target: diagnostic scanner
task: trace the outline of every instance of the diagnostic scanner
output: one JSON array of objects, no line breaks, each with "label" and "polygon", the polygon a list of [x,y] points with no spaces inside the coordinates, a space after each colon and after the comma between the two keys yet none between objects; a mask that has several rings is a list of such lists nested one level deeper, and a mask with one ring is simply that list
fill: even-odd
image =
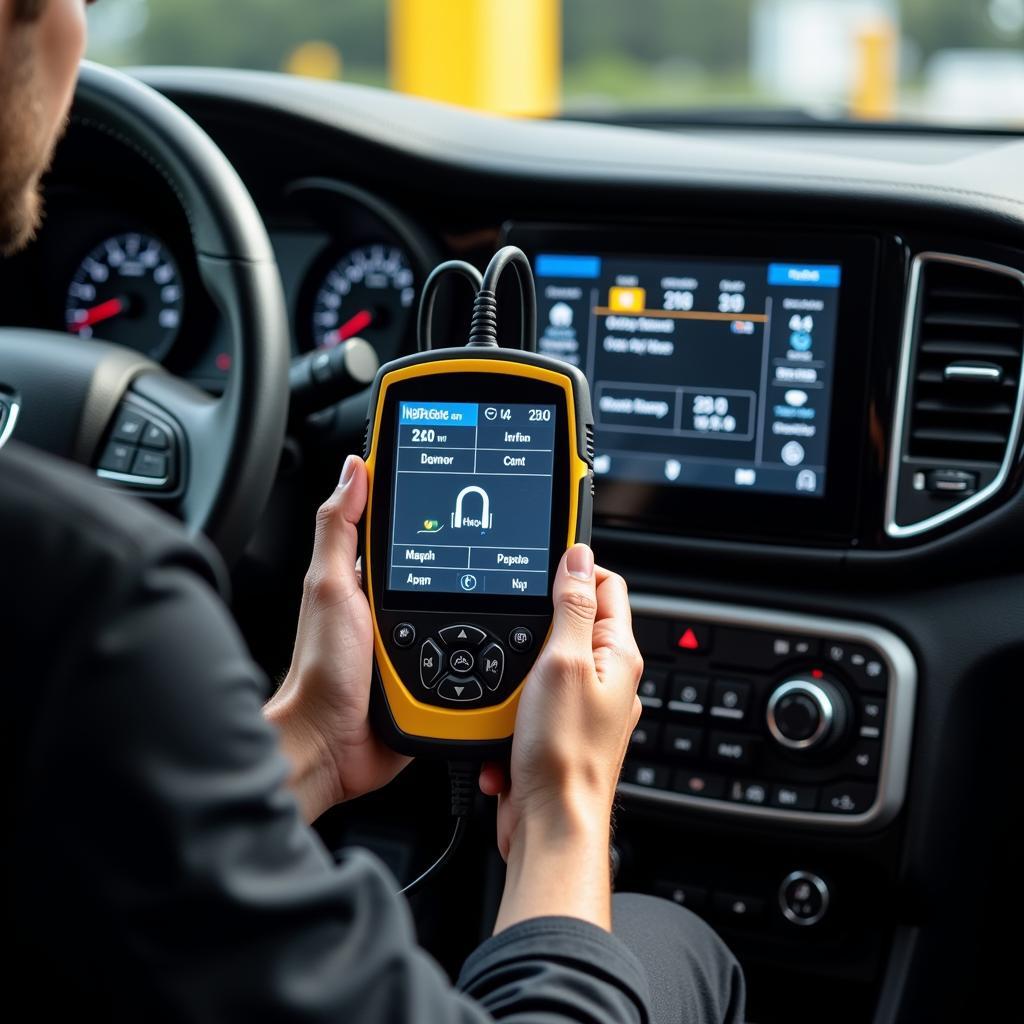
[{"label": "diagnostic scanner", "polygon": [[[589,542],[593,499],[593,421],[586,377],[572,365],[531,351],[535,337],[535,302],[530,264],[519,250],[506,246],[491,262],[477,292],[468,346],[433,349],[429,324],[436,280],[453,269],[478,282],[479,274],[467,264],[443,264],[427,282],[422,300],[421,351],[381,366],[372,387],[364,455],[369,475],[369,498],[363,525],[363,578],[373,618],[375,662],[371,713],[378,735],[397,751],[464,759],[500,756],[510,743],[521,688],[549,633],[552,619],[552,584],[562,553],[575,542]],[[494,290],[503,268],[516,268],[522,293],[522,349],[497,348],[498,309]]]}]

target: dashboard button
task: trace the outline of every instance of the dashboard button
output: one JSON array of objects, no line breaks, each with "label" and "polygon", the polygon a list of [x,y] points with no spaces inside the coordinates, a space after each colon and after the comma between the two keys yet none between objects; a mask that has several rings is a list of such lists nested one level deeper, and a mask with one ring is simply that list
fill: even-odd
[{"label": "dashboard button", "polygon": [[672,789],[686,795],[697,796],[709,799],[720,799],[725,796],[726,779],[722,776],[716,774],[685,770],[677,770],[673,776]]},{"label": "dashboard button", "polygon": [[859,736],[864,739],[877,739],[881,737],[884,726],[886,703],[884,699],[874,698],[862,698],[860,702],[860,725]]},{"label": "dashboard button", "polygon": [[672,624],[670,636],[672,649],[679,653],[690,655],[705,655],[711,652],[712,644],[712,629],[708,624],[694,621],[677,621]]},{"label": "dashboard button", "polygon": [[655,721],[646,720],[642,718],[631,734],[629,745],[629,754],[651,754],[657,751],[659,738],[661,734],[661,724]]},{"label": "dashboard button", "polygon": [[531,631],[525,627],[515,627],[509,634],[508,641],[511,648],[518,653],[524,653],[530,650],[533,644],[533,637]]},{"label": "dashboard button", "polygon": [[141,444],[148,447],[160,450],[167,450],[170,446],[170,438],[167,431],[163,427],[151,422],[147,422],[141,436]]},{"label": "dashboard button", "polygon": [[723,892],[714,893],[713,900],[713,907],[716,913],[734,923],[740,923],[763,916],[765,910],[765,900],[758,897],[742,894]]},{"label": "dashboard button", "polygon": [[475,666],[475,660],[473,655],[468,651],[464,649],[457,649],[450,654],[448,660],[451,671],[458,674],[463,675],[470,673]]},{"label": "dashboard button", "polygon": [[701,912],[707,908],[709,892],[706,888],[700,886],[667,882],[658,882],[655,887],[656,894],[688,909],[695,912]]},{"label": "dashboard button", "polygon": [[714,732],[710,735],[709,746],[709,756],[711,760],[720,763],[728,763],[743,767],[749,767],[753,762],[759,746],[759,741],[746,735]]},{"label": "dashboard button", "polygon": [[793,924],[806,927],[815,925],[822,920],[828,910],[830,899],[830,894],[827,884],[817,875],[803,871],[793,871],[781,882],[779,890],[779,906],[785,918]]},{"label": "dashboard button", "polygon": [[441,675],[443,664],[443,656],[441,650],[432,639],[428,639],[421,645],[419,660],[419,667],[421,683],[426,687],[431,689]]},{"label": "dashboard button", "polygon": [[408,648],[414,643],[416,636],[416,631],[414,627],[411,623],[400,623],[393,629],[393,640],[396,646],[403,648]]},{"label": "dashboard button", "polygon": [[710,713],[712,717],[740,722],[745,718],[750,702],[752,689],[749,683],[739,681],[716,679],[712,684]]},{"label": "dashboard button", "polygon": [[767,801],[767,785],[758,782],[735,780],[730,787],[729,796],[733,801],[755,805],[764,805]]},{"label": "dashboard button", "polygon": [[850,751],[843,772],[863,778],[877,778],[880,769],[881,745],[878,740],[867,739],[858,741]]},{"label": "dashboard button", "polygon": [[716,644],[719,660],[726,664],[755,669],[773,669],[790,659],[816,657],[820,650],[820,640],[814,637],[729,627],[723,627],[718,630]]},{"label": "dashboard button", "polygon": [[112,440],[106,447],[97,468],[111,472],[126,473],[130,472],[133,459],[136,450],[133,446]]},{"label": "dashboard button", "polygon": [[113,439],[138,443],[148,422],[142,415],[127,409],[122,409],[119,413],[116,420],[112,435]]},{"label": "dashboard button", "polygon": [[663,746],[665,753],[681,757],[693,758],[699,756],[703,738],[703,732],[700,728],[670,724],[666,726]]},{"label": "dashboard button", "polygon": [[464,678],[448,676],[439,684],[437,692],[438,697],[451,702],[462,703],[471,702],[482,698],[483,690],[479,681],[472,677]]},{"label": "dashboard button", "polygon": [[480,645],[487,637],[486,631],[470,625],[459,624],[439,629],[439,635],[443,643],[450,645],[456,644],[463,645]]},{"label": "dashboard button", "polygon": [[496,643],[492,643],[483,649],[478,658],[479,666],[479,671],[487,688],[492,691],[496,690],[501,682],[504,670],[505,658],[504,650]]},{"label": "dashboard button", "polygon": [[773,806],[784,809],[799,810],[815,810],[818,800],[818,791],[816,787],[785,785],[776,785],[771,788],[770,802]]},{"label": "dashboard button", "polygon": [[664,705],[669,676],[664,672],[645,668],[639,684],[637,693],[642,705],[647,708],[657,709]]},{"label": "dashboard button", "polygon": [[644,762],[631,762],[624,766],[622,774],[622,781],[649,788],[658,788],[663,789],[667,787],[669,775],[669,770],[664,766],[651,764]]},{"label": "dashboard button", "polygon": [[866,812],[874,802],[876,791],[875,785],[859,782],[850,782],[837,784],[823,788],[820,809],[826,812],[844,814],[858,814]]},{"label": "dashboard button", "polygon": [[168,459],[166,455],[151,451],[139,450],[134,459],[131,472],[137,476],[155,479],[165,479],[168,475]]},{"label": "dashboard button", "polygon": [[709,680],[703,677],[685,673],[673,673],[670,678],[668,706],[670,710],[687,715],[701,715],[705,711],[709,686]]}]

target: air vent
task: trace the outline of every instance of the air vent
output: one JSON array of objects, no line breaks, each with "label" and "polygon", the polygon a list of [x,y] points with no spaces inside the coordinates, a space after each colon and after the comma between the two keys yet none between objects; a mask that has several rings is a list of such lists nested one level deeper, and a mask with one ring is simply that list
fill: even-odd
[{"label": "air vent", "polygon": [[931,262],[923,266],[918,309],[918,331],[907,454],[927,459],[980,461],[1000,464],[1004,457],[1014,417],[1024,339],[1024,290],[1018,278],[958,264]]},{"label": "air vent", "polygon": [[911,536],[935,528],[993,496],[1005,481],[1019,438],[1021,411],[1021,378],[1024,361],[1024,273],[1013,268],[945,254],[923,254],[914,261],[900,369],[897,418],[893,434],[886,528],[891,536]]}]

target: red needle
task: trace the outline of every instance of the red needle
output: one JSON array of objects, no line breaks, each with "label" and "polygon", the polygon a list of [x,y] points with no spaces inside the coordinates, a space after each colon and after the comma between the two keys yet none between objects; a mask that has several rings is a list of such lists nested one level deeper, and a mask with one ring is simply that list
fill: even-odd
[{"label": "red needle", "polygon": [[125,308],[125,302],[119,298],[113,298],[84,311],[84,316],[70,325],[71,330],[78,331],[86,327],[119,315]]},{"label": "red needle", "polygon": [[374,318],[372,312],[364,309],[355,314],[337,329],[324,336],[323,344],[329,346],[343,342],[356,335],[370,325]]}]

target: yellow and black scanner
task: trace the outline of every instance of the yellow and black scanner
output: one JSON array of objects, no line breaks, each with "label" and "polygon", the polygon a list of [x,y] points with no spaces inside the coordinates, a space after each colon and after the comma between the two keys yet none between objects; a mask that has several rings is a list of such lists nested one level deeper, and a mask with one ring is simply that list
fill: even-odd
[{"label": "yellow and black scanner", "polygon": [[[508,246],[497,254],[480,282],[468,346],[437,349],[430,347],[430,314],[438,276],[454,268],[475,281],[480,275],[466,264],[442,264],[426,284],[421,307],[421,352],[381,366],[372,388],[365,449],[370,485],[363,537],[364,579],[373,618],[375,663],[372,706],[373,725],[388,745],[405,753],[471,759],[500,755],[511,739],[520,689],[548,634],[552,616],[551,585],[562,553],[576,541],[590,542],[593,489],[593,423],[588,386],[582,373],[570,364],[531,351],[535,337],[535,301],[530,266],[521,251]],[[517,269],[523,294],[522,350],[497,348],[496,279],[508,264]]]}]

